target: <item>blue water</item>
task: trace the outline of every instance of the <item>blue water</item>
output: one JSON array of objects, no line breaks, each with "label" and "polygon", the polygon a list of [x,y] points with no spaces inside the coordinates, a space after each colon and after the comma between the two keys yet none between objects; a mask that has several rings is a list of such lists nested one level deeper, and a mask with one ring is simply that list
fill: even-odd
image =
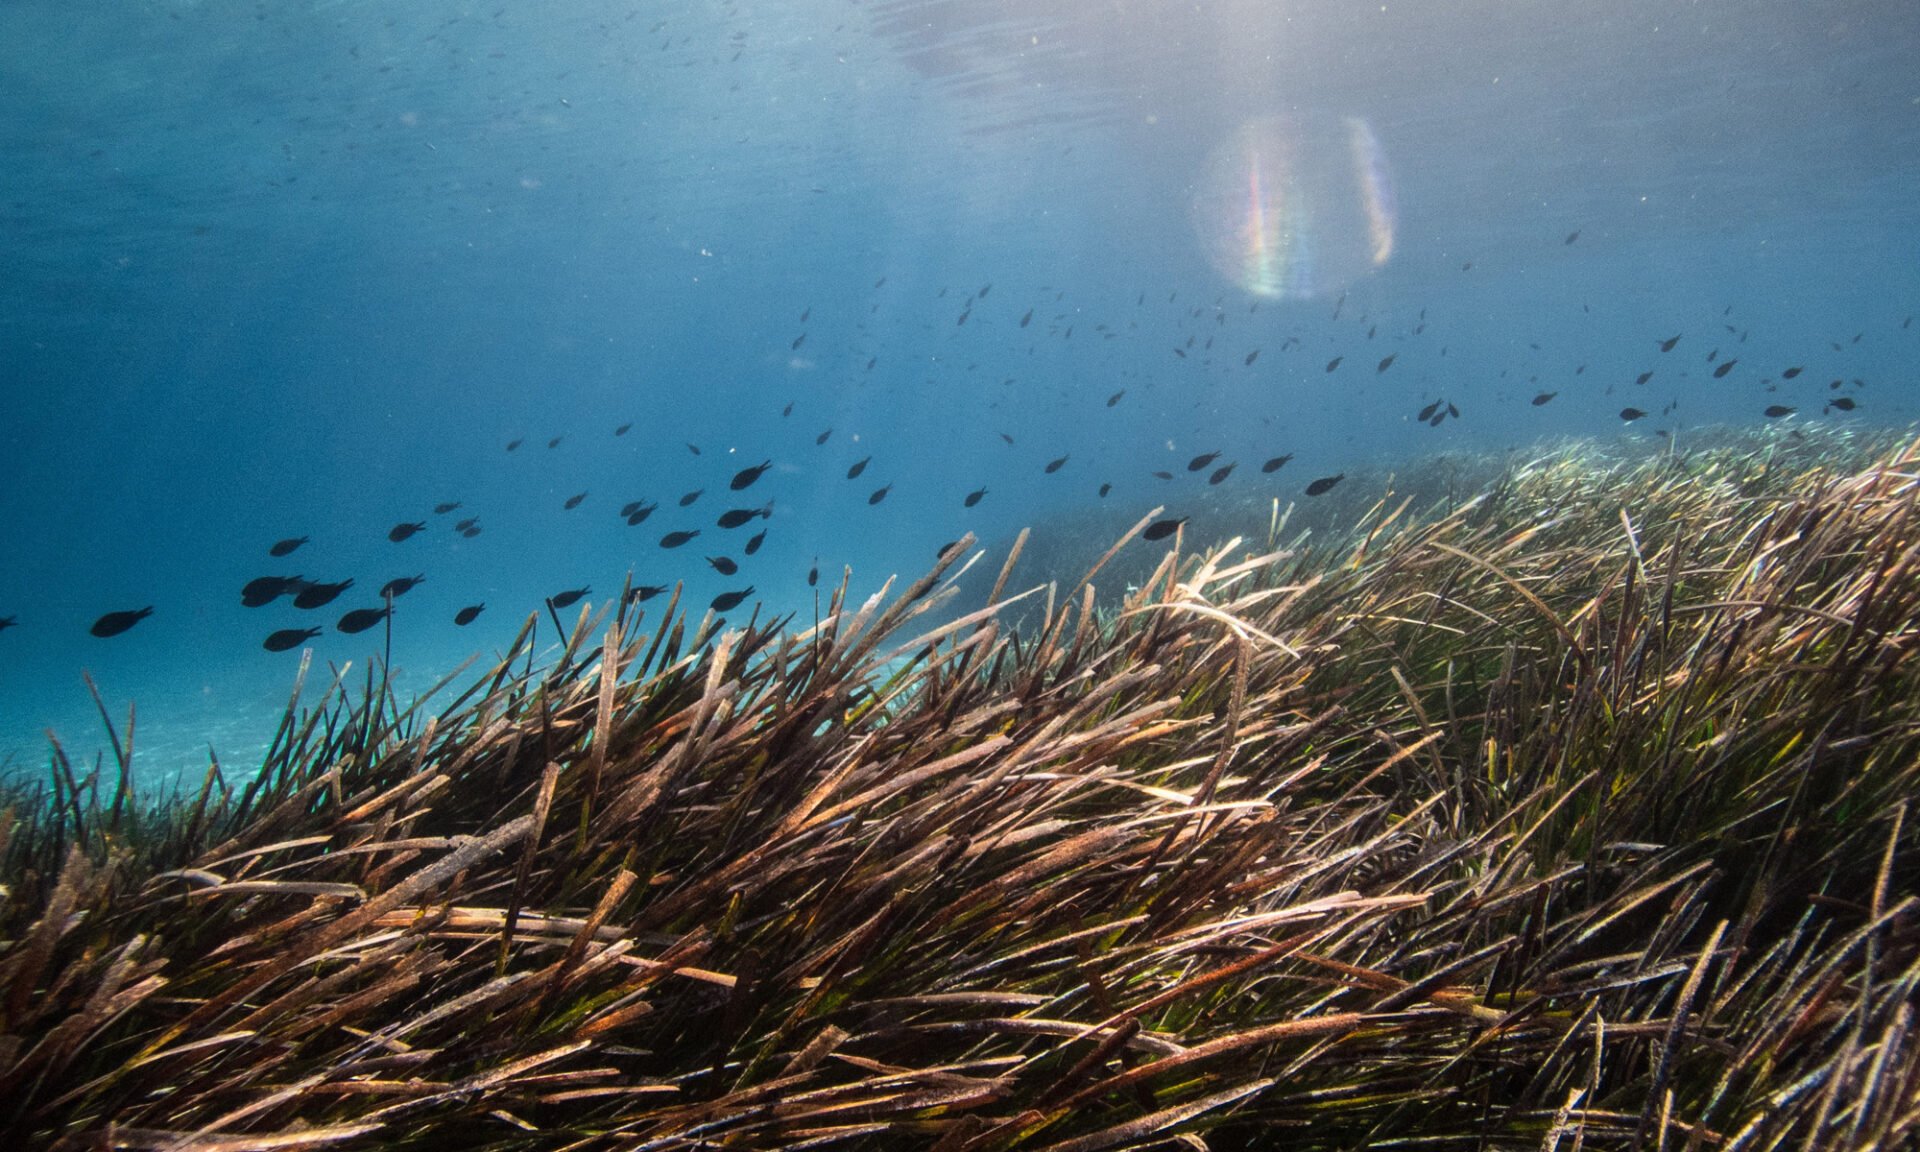
[{"label": "blue water", "polygon": [[[1686,438],[1704,425],[1761,425],[1768,404],[1796,407],[1789,421],[1901,427],[1920,417],[1920,100],[1920,7],[1907,2],[1287,5],[960,1],[513,5],[13,2],[0,6],[0,526],[0,749],[13,771],[39,771],[50,728],[83,757],[102,746],[84,670],[121,721],[135,705],[144,778],[256,760],[300,657],[261,649],[269,631],[318,625],[315,678],[378,654],[384,631],[342,636],[332,622],[398,575],[428,578],[396,603],[392,657],[404,692],[508,641],[551,593],[588,584],[597,608],[623,581],[685,585],[691,605],[752,584],[765,612],[813,616],[808,568],[864,596],[968,529],[1001,543],[1020,529],[1183,513],[1208,487],[1187,459],[1216,450],[1245,498],[1295,500],[1313,476],[1373,475],[1438,451],[1517,449],[1562,435]],[[242,608],[239,587],[268,573],[358,583],[327,609]],[[87,634],[101,613],[153,605],[153,616],[110,640]],[[715,517],[772,499],[772,517],[728,533]],[[774,468],[747,492],[726,491],[735,470],[770,459]],[[660,508],[636,529],[614,511],[643,496]],[[1438,398],[1461,413],[1431,428],[1414,415]],[[297,534],[312,542],[282,561],[267,547]],[[665,552],[661,533],[696,527],[699,539]],[[387,529],[415,520],[429,529],[397,545]],[[453,612],[484,600],[479,622],[456,629]],[[706,555],[739,560],[739,577],[718,576]]]}]

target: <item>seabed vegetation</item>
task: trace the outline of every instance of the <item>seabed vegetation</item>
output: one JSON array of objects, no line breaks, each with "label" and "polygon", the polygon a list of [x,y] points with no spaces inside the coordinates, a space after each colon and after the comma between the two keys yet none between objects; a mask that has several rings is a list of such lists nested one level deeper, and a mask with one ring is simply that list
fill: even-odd
[{"label": "seabed vegetation", "polygon": [[[13,785],[0,839],[0,1130],[10,1147],[219,1150],[848,1148],[1013,1149],[1898,1149],[1920,1141],[1920,813],[1920,442],[1860,445],[1817,431],[1798,441],[1770,432],[1664,455],[1610,458],[1573,446],[1504,469],[1477,493],[1437,503],[1375,490],[1341,531],[1169,551],[1127,597],[1096,595],[1104,572],[1023,592],[1016,544],[985,604],[946,608],[971,542],[899,594],[823,605],[819,623],[583,613],[557,658],[536,665],[531,630],[438,711],[399,701],[373,669],[288,712],[262,769],[151,797],[134,786],[130,748],[87,771],[54,748],[47,780]],[[999,618],[1012,605],[1039,611],[1017,632]]]}]

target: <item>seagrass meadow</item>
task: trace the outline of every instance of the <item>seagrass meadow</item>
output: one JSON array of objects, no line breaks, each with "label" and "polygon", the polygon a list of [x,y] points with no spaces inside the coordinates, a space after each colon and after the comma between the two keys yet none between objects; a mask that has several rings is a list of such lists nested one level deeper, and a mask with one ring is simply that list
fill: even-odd
[{"label": "seagrass meadow", "polygon": [[[1194,1148],[1381,1149],[1894,1149],[1920,1139],[1920,873],[1911,798],[1920,766],[1920,442],[1773,431],[1645,456],[1574,443],[1492,469],[1486,485],[1439,499],[1361,480],[1338,530],[1260,525],[1246,541],[1120,542],[1092,572],[1032,588],[1013,549],[952,548],[924,579],[860,605],[830,596],[817,620],[718,625],[677,612],[581,617],[557,657],[535,660],[531,625],[495,665],[416,703],[398,700],[375,670],[337,679],[319,707],[290,708],[264,766],[156,797],[133,784],[131,752],[90,771],[55,754],[45,783],[14,783],[0,841],[0,1128],[9,1147],[188,1149]],[[999,576],[984,603],[950,605],[967,564]],[[1160,557],[1123,598],[1109,566]]]}]

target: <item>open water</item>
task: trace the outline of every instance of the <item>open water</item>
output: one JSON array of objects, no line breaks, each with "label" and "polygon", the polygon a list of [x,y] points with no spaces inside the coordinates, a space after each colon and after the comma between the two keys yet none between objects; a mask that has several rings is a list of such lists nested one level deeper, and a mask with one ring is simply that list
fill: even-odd
[{"label": "open water", "polygon": [[[1314,479],[1359,485],[1442,452],[1504,452],[1565,435],[1680,441],[1711,425],[1907,425],[1920,415],[1920,4],[1611,0],[1607,4],[854,0],[530,4],[9,0],[0,6],[0,658],[0,765],[40,772],[51,728],[84,761],[103,746],[86,672],[120,724],[137,708],[136,761],[145,780],[256,761],[307,647],[319,682],[383,654],[388,628],[341,633],[347,611],[384,608],[388,580],[426,577],[392,601],[391,658],[403,693],[503,644],[556,593],[589,588],[565,620],[635,584],[679,586],[696,613],[723,593],[752,590],[728,618],[791,613],[804,624],[846,570],[856,597],[925,569],[940,546],[968,531],[1002,546],[1021,526],[1101,543],[1156,506],[1173,519],[1217,501],[1304,503]],[[294,607],[302,581],[355,583],[323,608]],[[289,595],[246,608],[241,589],[260,576],[289,577]],[[104,615],[153,610],[118,636],[93,636]],[[724,530],[721,513],[771,503],[768,515]],[[318,630],[283,652],[262,645],[283,629]]]}]

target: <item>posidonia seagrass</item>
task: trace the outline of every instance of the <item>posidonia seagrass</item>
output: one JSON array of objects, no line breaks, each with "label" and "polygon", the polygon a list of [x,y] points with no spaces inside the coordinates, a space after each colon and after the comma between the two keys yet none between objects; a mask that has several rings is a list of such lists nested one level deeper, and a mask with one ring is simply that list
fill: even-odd
[{"label": "posidonia seagrass", "polygon": [[79,771],[56,746],[45,784],[15,783],[0,839],[0,1128],[15,1145],[81,1148],[1109,1148],[1202,1138],[1212,1147],[1895,1149],[1920,1137],[1920,879],[1907,803],[1920,773],[1920,447],[1758,435],[1679,454],[1608,459],[1577,445],[1508,467],[1484,491],[1421,511],[1386,493],[1338,533],[1168,557],[1121,603],[1069,586],[1022,640],[993,613],[928,625],[971,541],[898,597],[848,605],[844,583],[809,630],[759,620],[716,635],[712,619],[580,616],[552,663],[532,661],[533,625],[448,705],[402,704],[372,673],[287,716],[261,771],[238,780],[217,767],[185,794],[140,797],[116,732],[117,771]]}]

